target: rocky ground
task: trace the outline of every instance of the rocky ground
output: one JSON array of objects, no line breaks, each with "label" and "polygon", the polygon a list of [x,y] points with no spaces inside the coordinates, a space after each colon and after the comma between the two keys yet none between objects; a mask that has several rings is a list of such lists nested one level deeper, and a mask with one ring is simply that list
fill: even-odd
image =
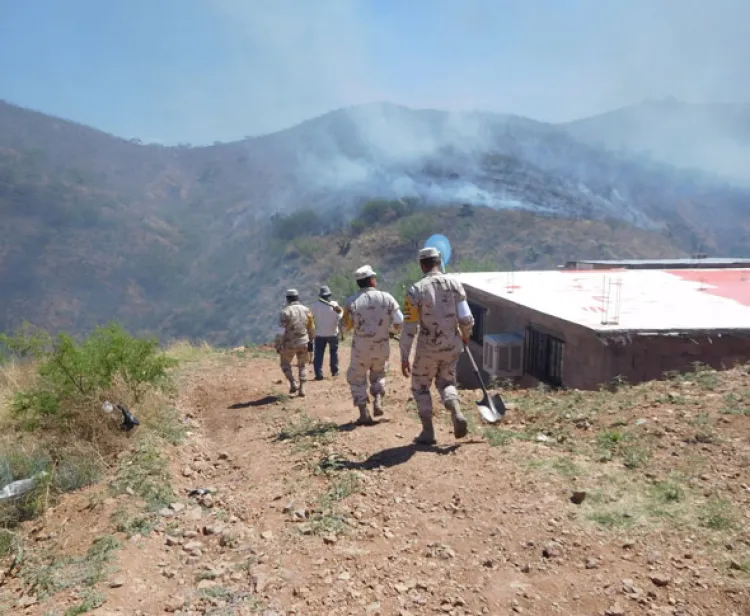
[{"label": "rocky ground", "polygon": [[5,563],[0,574],[0,612],[35,615],[110,614],[276,614],[407,615],[411,614],[750,615],[750,391],[744,369],[725,374],[702,371],[684,378],[611,392],[504,391],[511,407],[501,427],[484,426],[472,407],[476,392],[461,391],[464,408],[473,421],[470,436],[456,442],[446,413],[440,410],[438,446],[425,449],[410,442],[420,429],[406,381],[399,373],[394,350],[385,418],[374,427],[357,427],[344,376],[309,384],[307,398],[288,398],[274,354],[207,358],[184,372],[177,407],[189,432],[178,446],[154,440],[142,426],[110,485],[100,484],[70,496],[23,530],[24,557]]}]

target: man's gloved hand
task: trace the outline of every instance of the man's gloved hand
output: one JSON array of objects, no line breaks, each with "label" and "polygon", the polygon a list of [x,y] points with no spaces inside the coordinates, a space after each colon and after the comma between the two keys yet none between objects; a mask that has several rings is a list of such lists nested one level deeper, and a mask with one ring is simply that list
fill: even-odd
[{"label": "man's gloved hand", "polygon": [[307,343],[307,351],[311,353],[312,351],[313,353],[313,348],[314,348],[312,340]]}]

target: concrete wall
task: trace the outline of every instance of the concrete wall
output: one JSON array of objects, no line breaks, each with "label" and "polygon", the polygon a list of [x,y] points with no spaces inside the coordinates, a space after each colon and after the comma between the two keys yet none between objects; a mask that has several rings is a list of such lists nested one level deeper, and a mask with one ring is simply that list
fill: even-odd
[{"label": "concrete wall", "polygon": [[[485,319],[485,334],[519,330],[523,332],[529,324],[565,341],[563,363],[563,385],[568,388],[595,389],[619,376],[631,383],[663,378],[665,371],[690,371],[694,362],[700,362],[718,369],[732,368],[736,363],[750,361],[750,340],[726,335],[689,339],[673,336],[634,336],[623,345],[612,341],[605,345],[591,330],[512,303],[467,287],[468,300],[489,309]],[[480,388],[468,359],[463,353],[458,364],[458,380],[466,388]],[[472,341],[470,347],[480,370],[482,365],[482,347]],[[538,382],[528,374],[519,380],[521,386],[535,386]],[[489,382],[489,375],[482,371],[484,382]]]},{"label": "concrete wall", "polygon": [[[499,333],[506,331],[519,331],[524,332],[527,326],[532,325],[565,341],[565,351],[563,359],[563,384],[567,387],[583,389],[594,388],[601,382],[609,380],[613,354],[611,348],[604,346],[590,330],[558,319],[499,298],[466,287],[468,300],[489,309],[485,319],[485,334]],[[468,388],[480,387],[474,376],[468,358],[462,355],[458,367],[458,378],[462,385]],[[481,370],[482,356],[482,347],[472,341],[470,347]],[[536,386],[537,380],[526,374],[520,381],[521,386]],[[489,377],[483,370],[481,375],[487,384]]]},{"label": "concrete wall", "polygon": [[632,383],[662,378],[665,372],[674,371],[690,371],[696,361],[720,370],[733,368],[737,363],[744,363],[750,361],[750,338],[727,335],[718,336],[710,335],[701,335],[691,339],[677,336],[664,336],[634,337],[631,343],[625,345],[611,344],[612,368],[613,375],[620,374]]}]

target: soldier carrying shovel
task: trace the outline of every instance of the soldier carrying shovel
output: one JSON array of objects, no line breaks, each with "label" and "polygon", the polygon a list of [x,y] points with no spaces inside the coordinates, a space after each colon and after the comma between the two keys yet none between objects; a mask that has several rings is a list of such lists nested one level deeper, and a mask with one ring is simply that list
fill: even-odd
[{"label": "soldier carrying shovel", "polygon": [[[405,377],[411,376],[412,390],[422,425],[422,431],[414,441],[420,444],[432,445],[436,443],[433,422],[433,408],[430,390],[433,379],[444,406],[451,412],[455,438],[461,438],[468,433],[467,421],[461,412],[458,393],[456,387],[456,366],[464,344],[470,337],[474,322],[462,284],[455,277],[441,273],[441,254],[435,247],[427,247],[419,251],[419,261],[424,277],[408,289],[404,305],[405,321],[400,343],[402,372]],[[414,339],[418,335],[413,370],[409,358]]]}]

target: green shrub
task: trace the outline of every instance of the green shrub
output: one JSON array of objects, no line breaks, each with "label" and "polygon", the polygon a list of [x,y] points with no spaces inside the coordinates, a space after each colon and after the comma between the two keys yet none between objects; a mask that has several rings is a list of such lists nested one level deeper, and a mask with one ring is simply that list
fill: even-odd
[{"label": "green shrub", "polygon": [[340,272],[334,274],[329,277],[326,283],[332,291],[333,298],[343,305],[343,302],[349,297],[357,293],[359,288],[354,278],[353,272],[349,273]]},{"label": "green shrub", "polygon": [[362,221],[367,225],[384,224],[410,214],[415,211],[416,205],[414,202],[405,200],[375,200],[367,202],[363,205],[359,212],[358,219]]},{"label": "green shrub", "polygon": [[140,402],[148,391],[168,388],[171,384],[168,370],[178,363],[175,359],[161,352],[157,338],[135,338],[116,322],[97,329],[81,343],[63,332],[54,338],[39,330],[29,333],[28,328],[13,337],[3,336],[0,341],[12,353],[21,357],[33,357],[39,361],[37,384],[31,389],[17,392],[12,407],[15,416],[21,419],[28,429],[35,429],[51,417],[60,419],[98,399],[120,381],[133,402]]},{"label": "green shrub", "polygon": [[410,216],[399,222],[398,227],[399,237],[406,243],[415,248],[419,248],[426,239],[432,234],[436,227],[433,217],[426,213],[418,213]]},{"label": "green shrub", "polygon": [[423,273],[418,263],[412,262],[401,272],[393,286],[389,289],[402,307],[405,299],[408,288],[423,277]]},{"label": "green shrub", "polygon": [[303,236],[310,235],[315,235],[321,232],[324,227],[324,223],[318,214],[313,209],[302,209],[287,215],[275,215],[271,221],[271,233],[273,237],[287,241]]},{"label": "green shrub", "polygon": [[302,259],[307,262],[314,262],[321,255],[323,247],[319,241],[313,238],[301,238],[294,241],[294,246],[297,252]]}]

